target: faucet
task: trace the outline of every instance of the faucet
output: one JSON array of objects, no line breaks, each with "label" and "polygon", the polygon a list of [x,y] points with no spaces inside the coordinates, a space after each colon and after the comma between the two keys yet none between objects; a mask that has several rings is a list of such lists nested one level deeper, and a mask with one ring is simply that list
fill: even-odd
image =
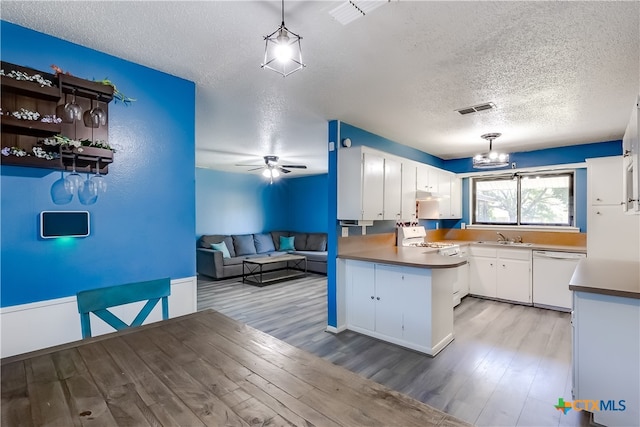
[{"label": "faucet", "polygon": [[522,237],[518,235],[517,237],[516,235],[515,242],[519,243],[523,243]]},{"label": "faucet", "polygon": [[506,242],[509,240],[501,233],[499,232],[495,233],[499,236],[498,241],[499,242]]}]

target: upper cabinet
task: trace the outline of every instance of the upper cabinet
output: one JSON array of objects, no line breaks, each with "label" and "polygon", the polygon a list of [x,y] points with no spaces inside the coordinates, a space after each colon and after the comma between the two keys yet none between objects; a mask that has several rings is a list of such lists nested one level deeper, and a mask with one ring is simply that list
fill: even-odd
[{"label": "upper cabinet", "polygon": [[[348,148],[341,148],[338,157],[338,219],[349,220],[392,220],[413,221],[417,218],[416,211],[416,189],[435,193],[442,192],[446,196],[440,202],[447,205],[441,210],[442,218],[454,218],[461,213],[459,208],[451,209],[452,185],[457,179],[454,174],[413,161],[362,146]],[[462,206],[459,199],[454,205]],[[460,192],[456,190],[457,197],[461,198]],[[430,189],[426,190],[425,185],[429,185]]]},{"label": "upper cabinet", "polygon": [[[113,97],[113,87],[63,74],[56,75],[9,63],[1,62],[2,74],[0,80],[2,93],[0,122],[2,135],[2,149],[1,164],[9,165],[65,170],[72,170],[74,163],[77,171],[95,171],[98,166],[103,174],[108,173],[108,164],[113,161],[113,151],[108,148],[108,105]],[[73,105],[76,116],[62,116],[62,111],[68,105]],[[72,140],[85,143],[68,143]]]},{"label": "upper cabinet", "polygon": [[637,113],[640,108],[640,95],[636,104],[632,109],[632,113],[623,138],[623,176],[624,208],[627,213],[640,214],[640,115]]}]

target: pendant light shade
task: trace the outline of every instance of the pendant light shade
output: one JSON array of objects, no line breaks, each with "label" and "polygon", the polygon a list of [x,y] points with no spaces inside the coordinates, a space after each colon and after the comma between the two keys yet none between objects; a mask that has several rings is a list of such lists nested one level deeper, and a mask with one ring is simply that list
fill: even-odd
[{"label": "pendant light shade", "polygon": [[284,17],[284,0],[282,0],[282,23],[274,32],[264,37],[265,43],[265,47],[264,60],[260,67],[274,71],[285,77],[305,67],[302,61],[301,45],[300,41],[302,37],[292,32],[285,26]]},{"label": "pendant light shade", "polygon": [[479,169],[483,169],[505,167],[509,165],[509,154],[501,153],[493,150],[492,145],[493,140],[501,136],[501,133],[490,133],[481,135],[481,138],[489,141],[489,152],[478,154],[473,157],[473,168]]}]

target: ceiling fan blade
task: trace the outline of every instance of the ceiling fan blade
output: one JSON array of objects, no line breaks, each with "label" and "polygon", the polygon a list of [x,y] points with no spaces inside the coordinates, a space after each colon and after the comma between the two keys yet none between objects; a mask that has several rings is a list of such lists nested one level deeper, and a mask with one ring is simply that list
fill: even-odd
[{"label": "ceiling fan blade", "polygon": [[261,167],[252,168],[254,169],[250,169],[247,171],[252,171],[259,170],[264,168],[264,166],[259,166]]},{"label": "ceiling fan blade", "polygon": [[305,169],[308,167],[305,165],[280,165],[283,167],[288,168],[292,168]]},{"label": "ceiling fan blade", "polygon": [[284,167],[278,166],[278,170],[281,171],[281,172],[287,174],[285,173],[289,173],[292,171],[282,168]]}]

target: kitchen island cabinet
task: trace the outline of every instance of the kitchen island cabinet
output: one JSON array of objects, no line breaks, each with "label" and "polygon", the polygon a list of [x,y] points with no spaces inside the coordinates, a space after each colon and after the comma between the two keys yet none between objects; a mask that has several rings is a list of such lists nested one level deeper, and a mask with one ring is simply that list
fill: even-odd
[{"label": "kitchen island cabinet", "polygon": [[377,338],[434,356],[453,340],[453,312],[451,301],[454,281],[457,273],[455,269],[428,269],[353,260],[345,261],[347,329]]},{"label": "kitchen island cabinet", "polygon": [[599,406],[592,412],[594,421],[599,424],[610,426],[636,426],[640,424],[640,263],[588,258],[580,261],[570,282],[570,288],[573,292],[573,309],[572,316],[573,338],[573,399],[603,401],[609,405],[614,402],[613,409],[610,405],[606,411]]}]

